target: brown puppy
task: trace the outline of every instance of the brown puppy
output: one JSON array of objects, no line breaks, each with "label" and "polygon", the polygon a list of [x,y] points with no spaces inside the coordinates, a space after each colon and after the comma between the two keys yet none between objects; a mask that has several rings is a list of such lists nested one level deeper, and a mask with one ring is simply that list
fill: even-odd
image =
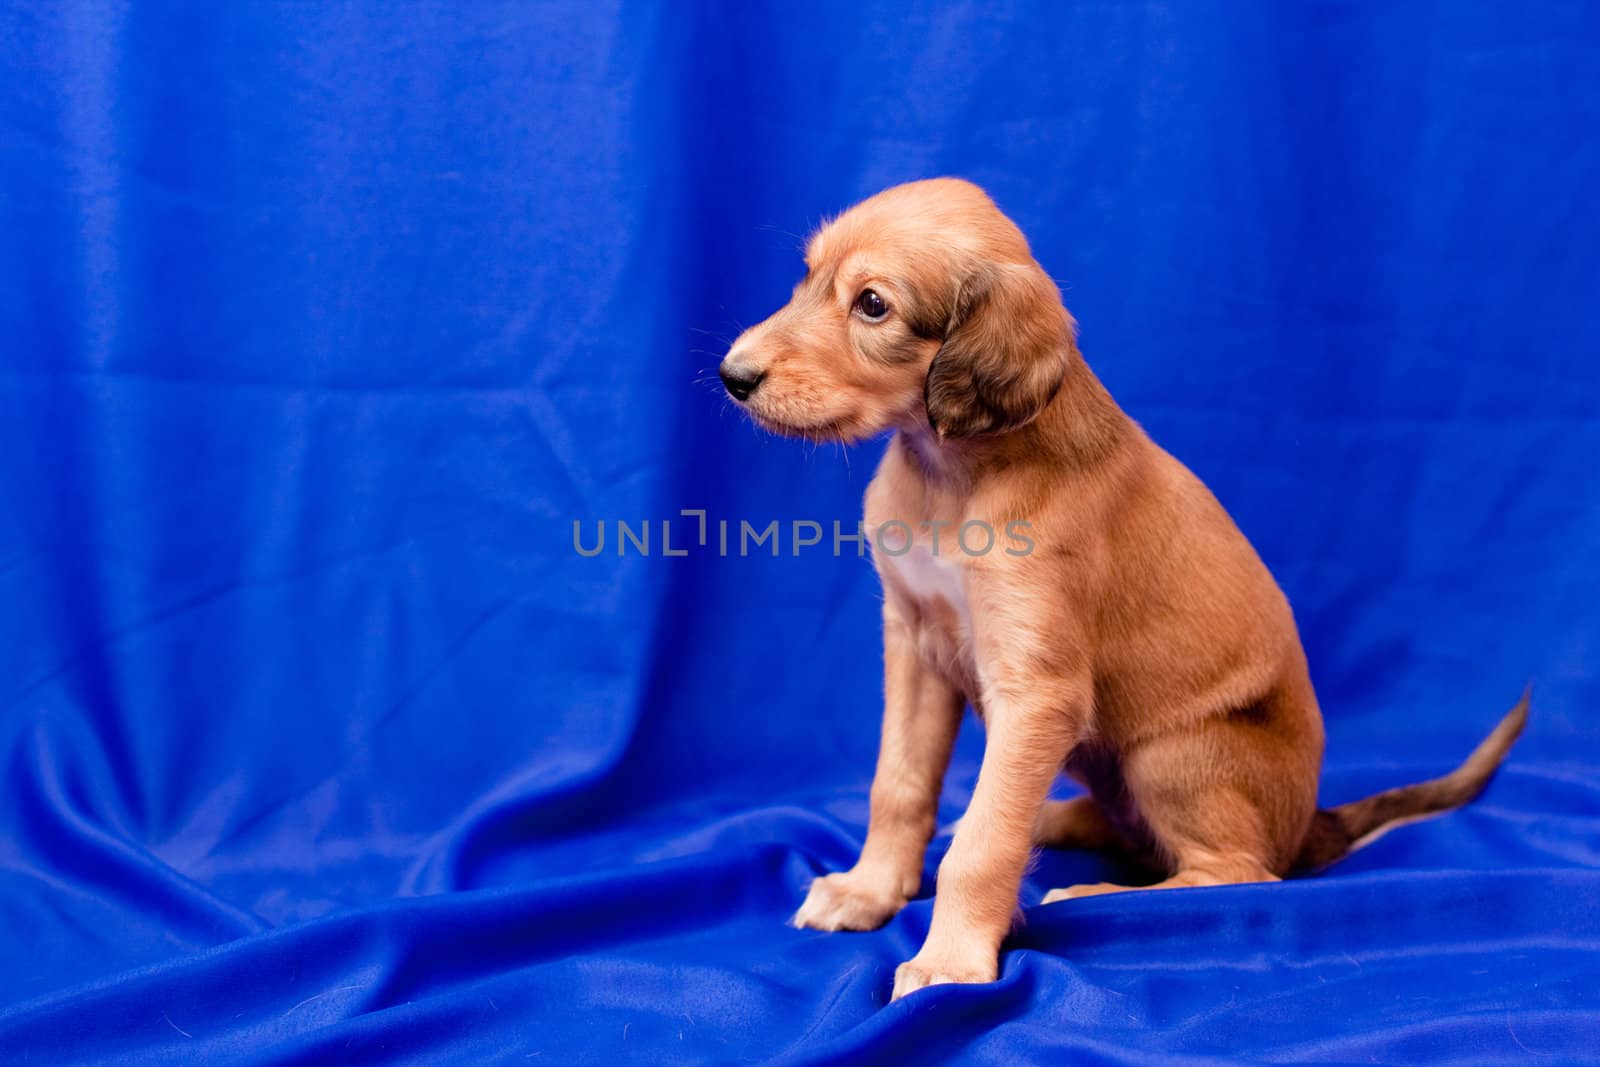
[{"label": "brown puppy", "polygon": [[[1017,228],[976,185],[946,178],[894,187],[854,207],[810,239],[806,273],[788,305],[738,338],[720,368],[729,391],[762,426],[801,437],[848,440],[897,431],[864,500],[868,531],[883,530],[873,554],[884,587],[885,713],[866,844],[853,869],[816,879],[794,923],[821,930],[878,928],[917,893],[943,775],[965,701],[986,722],[987,745],[974,795],[939,872],[932,924],[922,949],[896,972],[895,997],[934,983],[992,981],[1033,845],[1130,848],[1167,876],[1155,888],[1267,881],[1329,863],[1391,826],[1465,803],[1484,786],[1526,721],[1526,696],[1459,770],[1446,777],[1321,812],[1316,806],[1324,727],[1289,604],[1256,553],[1207,488],[1121,411],[1077,352],[1073,321]],[[1090,795],[1046,804],[1053,778],[1064,768]],[[1025,530],[1031,552],[1016,537],[980,553],[987,531]],[[1103,884],[1052,891],[1047,901],[1128,888]]]}]

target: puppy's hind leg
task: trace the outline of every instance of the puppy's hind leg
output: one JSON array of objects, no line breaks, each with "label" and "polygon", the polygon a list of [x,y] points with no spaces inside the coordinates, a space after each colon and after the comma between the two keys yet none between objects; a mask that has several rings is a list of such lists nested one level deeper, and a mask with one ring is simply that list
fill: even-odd
[{"label": "puppy's hind leg", "polygon": [[[1225,722],[1210,724],[1195,733],[1158,740],[1129,755],[1124,777],[1140,816],[1166,862],[1169,877],[1150,886],[1127,886],[1103,883],[1053,890],[1043,898],[1043,903],[1143,888],[1160,889],[1279,881],[1315,805],[1314,778],[1310,790],[1299,788],[1293,760],[1277,761],[1275,751],[1250,734],[1249,728]],[[1255,798],[1270,798],[1276,802],[1268,805]]]},{"label": "puppy's hind leg", "polygon": [[1034,829],[1034,843],[1040,846],[1061,849],[1106,850],[1127,848],[1127,842],[1106,816],[1098,803],[1090,795],[1082,795],[1063,801],[1048,801],[1041,810]]},{"label": "puppy's hind leg", "polygon": [[1040,903],[1047,904],[1063,900],[1143,889],[1163,889],[1279,881],[1279,877],[1268,870],[1253,857],[1242,855],[1219,855],[1197,852],[1179,860],[1179,869],[1171,877],[1147,886],[1130,886],[1111,883],[1085,884],[1049,891]]}]

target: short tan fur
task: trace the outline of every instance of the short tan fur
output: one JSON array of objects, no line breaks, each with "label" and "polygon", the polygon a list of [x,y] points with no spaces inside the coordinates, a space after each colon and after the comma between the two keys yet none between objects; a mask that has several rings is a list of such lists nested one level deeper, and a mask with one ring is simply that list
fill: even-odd
[{"label": "short tan fur", "polygon": [[[1020,231],[976,185],[942,178],[889,188],[822,227],[807,245],[807,273],[787,305],[736,340],[721,368],[729,389],[759,424],[795,436],[846,441],[895,432],[864,502],[869,530],[895,519],[920,529],[909,553],[874,552],[884,591],[885,708],[867,841],[854,868],[815,880],[794,922],[820,931],[879,927],[917,893],[943,775],[965,703],[985,720],[986,749],[971,805],[939,870],[932,924],[922,949],[896,972],[895,997],[933,983],[992,981],[1033,846],[1120,848],[1155,868],[1160,888],[1268,881],[1329,864],[1387,827],[1464,804],[1483,788],[1526,722],[1527,696],[1456,773],[1321,812],[1316,804],[1324,728],[1290,605],[1257,554],[1209,490],[1122,412],[1077,351],[1074,323]],[[1033,552],[954,552],[948,534],[965,523],[1027,523]],[[1089,790],[1073,801],[1047,802],[1050,785],[1063,769]],[[1046,901],[1129,889],[1102,883],[1054,890]],[[933,529],[947,530],[942,558],[927,543]]]}]

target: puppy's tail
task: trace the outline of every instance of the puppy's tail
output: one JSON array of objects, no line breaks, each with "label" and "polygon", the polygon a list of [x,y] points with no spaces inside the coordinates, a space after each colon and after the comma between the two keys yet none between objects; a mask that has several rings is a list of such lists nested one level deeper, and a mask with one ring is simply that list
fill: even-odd
[{"label": "puppy's tail", "polygon": [[1487,784],[1526,725],[1531,691],[1525,691],[1517,704],[1459,767],[1443,777],[1378,793],[1372,796],[1317,812],[1295,865],[1297,871],[1312,872],[1330,865],[1397,826],[1460,807],[1475,798]]}]

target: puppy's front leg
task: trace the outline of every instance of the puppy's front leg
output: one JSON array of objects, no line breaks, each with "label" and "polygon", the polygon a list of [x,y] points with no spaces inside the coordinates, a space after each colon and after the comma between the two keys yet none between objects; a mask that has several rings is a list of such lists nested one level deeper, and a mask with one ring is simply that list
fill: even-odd
[{"label": "puppy's front leg", "polygon": [[1075,668],[1070,650],[1075,643],[1056,630],[1054,649],[1040,630],[1025,637],[1015,615],[1004,619],[1008,634],[995,625],[988,656],[984,656],[984,634],[979,634],[980,675],[984,680],[983,707],[989,736],[971,804],[939,869],[933,914],[928,935],[917,955],[897,969],[893,994],[896,999],[929,984],[993,982],[998,975],[999,949],[1016,911],[1021,880],[1031,854],[1033,829],[1051,785],[1066,756],[1083,735],[1090,714],[1092,686],[1085,670]]},{"label": "puppy's front leg", "polygon": [[911,634],[898,609],[886,599],[884,615],[885,669],[885,708],[877,767],[871,790],[868,834],[862,853],[853,869],[814,880],[804,903],[792,920],[795,926],[824,930],[870,930],[884,925],[919,891],[924,854],[936,826],[938,798],[965,701],[918,657]]}]

